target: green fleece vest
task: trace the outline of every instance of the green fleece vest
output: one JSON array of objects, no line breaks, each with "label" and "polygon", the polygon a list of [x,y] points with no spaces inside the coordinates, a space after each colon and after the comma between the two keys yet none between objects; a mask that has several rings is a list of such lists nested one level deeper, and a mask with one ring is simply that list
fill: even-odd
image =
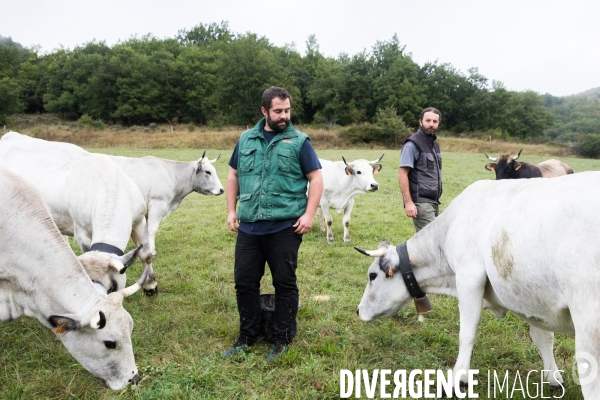
[{"label": "green fleece vest", "polygon": [[238,205],[238,218],[244,222],[253,222],[265,220],[280,220],[297,218],[305,214],[307,203],[307,180],[301,169],[299,159],[301,148],[308,136],[294,128],[291,122],[284,132],[276,135],[268,145],[262,131],[266,122],[264,118],[259,121],[255,127],[242,133],[238,146],[238,160],[237,171],[239,188]]}]

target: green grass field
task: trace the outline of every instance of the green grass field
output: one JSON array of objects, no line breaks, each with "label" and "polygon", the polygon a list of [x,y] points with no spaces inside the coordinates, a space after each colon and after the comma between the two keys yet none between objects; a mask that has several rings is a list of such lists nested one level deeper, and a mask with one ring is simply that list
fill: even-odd
[{"label": "green grass field", "polygon": [[[270,347],[264,343],[254,346],[250,352],[232,359],[223,359],[220,355],[237,337],[238,319],[233,280],[233,255],[235,235],[226,228],[226,196],[208,197],[193,193],[186,198],[180,208],[161,224],[156,240],[159,256],[153,261],[160,294],[153,298],[144,297],[141,292],[127,299],[124,304],[136,323],[132,337],[141,383],[119,392],[112,391],[85,370],[72,358],[53,333],[31,317],[0,324],[0,399],[197,399],[210,398],[271,399],[331,399],[339,397],[341,369],[406,369],[452,369],[458,350],[459,317],[456,299],[430,295],[433,309],[422,324],[418,322],[414,307],[410,306],[393,318],[366,323],[359,320],[355,312],[367,282],[366,271],[372,260],[356,252],[352,247],[375,248],[380,241],[400,242],[408,239],[414,232],[411,220],[405,217],[397,182],[398,150],[318,150],[318,156],[331,160],[364,158],[374,160],[384,153],[382,172],[375,176],[380,185],[379,192],[357,196],[350,226],[351,244],[344,244],[341,214],[334,214],[335,243],[328,245],[315,219],[312,231],[304,236],[298,266],[301,306],[298,316],[298,336],[289,353],[276,363],[265,362]],[[503,319],[496,319],[487,309],[483,314],[471,365],[480,371],[477,392],[486,399],[488,369],[503,374],[508,369],[512,380],[518,370],[524,378],[528,371],[542,368],[542,361],[530,339],[527,324],[510,313]],[[481,154],[444,152],[443,156],[444,192],[442,210],[466,187],[474,181],[495,178],[484,166],[488,160]],[[573,335],[556,335],[555,356],[567,384],[565,399],[580,399],[581,391],[572,378]],[[202,150],[111,148],[90,151],[131,156],[155,155],[159,157],[189,161],[200,157]],[[600,170],[600,160],[561,158],[577,171]],[[211,158],[223,153],[216,167],[224,186],[230,151],[209,150],[206,155]],[[141,264],[138,260],[128,271],[128,282],[132,283],[141,275]],[[263,293],[273,292],[268,272],[263,280]],[[312,299],[316,295],[330,295],[331,301],[321,303]],[[548,157],[523,157],[524,161],[539,162]],[[512,398],[524,398],[518,390]]]}]

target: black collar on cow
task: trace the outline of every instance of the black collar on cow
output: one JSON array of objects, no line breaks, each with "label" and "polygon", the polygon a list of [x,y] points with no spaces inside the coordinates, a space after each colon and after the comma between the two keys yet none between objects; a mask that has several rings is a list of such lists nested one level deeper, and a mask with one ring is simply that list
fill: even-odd
[{"label": "black collar on cow", "polygon": [[124,254],[125,253],[118,248],[112,245],[105,243],[93,243],[91,247],[90,251],[98,251],[113,254],[115,254],[119,256],[123,256]]},{"label": "black collar on cow", "polygon": [[413,297],[418,314],[423,314],[431,311],[431,306],[427,294],[422,291],[419,286],[414,275],[407,250],[406,242],[396,245],[396,250],[399,257],[399,264],[398,268],[401,274],[410,296]]}]

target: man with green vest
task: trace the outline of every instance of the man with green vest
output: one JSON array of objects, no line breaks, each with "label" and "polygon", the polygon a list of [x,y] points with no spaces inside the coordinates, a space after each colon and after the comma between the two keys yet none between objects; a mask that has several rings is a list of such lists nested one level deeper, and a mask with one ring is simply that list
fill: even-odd
[{"label": "man with green vest", "polygon": [[438,215],[438,208],[442,191],[442,158],[436,135],[441,119],[441,113],[436,109],[431,107],[423,110],[419,119],[419,130],[406,140],[402,148],[398,179],[407,216],[413,218],[413,222],[417,232],[435,219]]},{"label": "man with green vest", "polygon": [[222,354],[229,356],[246,350],[257,341],[260,332],[261,316],[260,281],[264,274],[265,262],[269,265],[275,290],[275,307],[273,324],[274,344],[266,360],[276,360],[286,351],[296,334],[296,317],[299,301],[296,272],[298,253],[303,234],[310,231],[322,192],[323,186],[320,163],[307,135],[295,129],[290,121],[291,96],[284,88],[270,87],[263,94],[261,111],[264,116],[253,128],[242,133],[230,160],[226,189],[228,213],[227,222],[229,230],[237,233],[234,274],[237,301],[240,318],[240,334],[232,347]]}]

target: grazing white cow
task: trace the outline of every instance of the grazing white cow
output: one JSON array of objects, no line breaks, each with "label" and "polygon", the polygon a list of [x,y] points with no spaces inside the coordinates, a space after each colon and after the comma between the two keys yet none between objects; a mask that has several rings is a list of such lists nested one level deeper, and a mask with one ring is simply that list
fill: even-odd
[{"label": "grazing white cow", "polygon": [[[365,254],[377,257],[368,269],[368,283],[357,311],[360,318],[365,321],[394,315],[414,298],[418,298],[418,307],[427,302],[421,292],[450,295],[458,298],[460,317],[459,350],[453,376],[460,370],[468,370],[483,306],[490,308],[497,317],[503,317],[508,309],[530,324],[530,335],[540,352],[550,385],[557,386],[563,381],[553,357],[553,332],[575,333],[576,356],[580,377],[585,376],[586,366],[594,360],[600,361],[599,321],[600,309],[600,246],[595,243],[596,233],[600,233],[600,215],[597,211],[597,203],[600,196],[600,172],[585,172],[551,179],[479,181],[466,188],[438,218],[399,247],[384,243],[378,249]],[[600,399],[600,378],[581,380],[583,395],[589,399]],[[406,285],[402,277],[410,278],[411,267],[414,279]]]},{"label": "grazing white cow", "polygon": [[329,160],[319,159],[322,166],[323,184],[323,192],[321,197],[317,214],[321,231],[325,230],[323,223],[324,218],[327,228],[327,242],[331,244],[334,240],[332,230],[333,219],[331,215],[330,209],[334,209],[339,213],[344,212],[343,220],[344,232],[344,242],[350,242],[349,230],[350,216],[353,208],[355,195],[375,191],[380,187],[374,179],[373,175],[378,173],[382,169],[382,164],[376,164],[383,158],[383,154],[379,159],[373,161],[369,161],[362,159],[355,160],[348,164],[342,156],[343,160],[334,162]]},{"label": "grazing white cow", "polygon": [[220,158],[212,160],[207,159],[204,152],[201,158],[196,161],[188,162],[183,162],[150,157],[134,158],[118,156],[110,156],[119,166],[137,185],[145,199],[147,207],[148,242],[154,256],[156,255],[155,238],[161,220],[166,218],[177,209],[185,197],[193,191],[205,195],[219,195],[223,193],[224,189],[212,164]]},{"label": "grazing white cow", "polygon": [[14,132],[8,132],[0,140],[0,165],[22,176],[40,191],[54,221],[64,235],[73,236],[81,249],[82,253],[93,250],[122,255],[131,236],[136,246],[144,245],[138,252],[145,269],[149,269],[148,281],[144,283],[144,292],[149,295],[157,293],[157,284],[152,268],[152,255],[148,242],[148,232],[145,218],[146,212],[146,204],[136,184],[106,155],[92,154],[75,145],[59,142],[53,142],[34,138]]},{"label": "grazing white cow", "polygon": [[10,321],[25,315],[36,318],[48,328],[53,330],[72,356],[89,372],[105,381],[112,390],[119,390],[131,383],[137,383],[139,379],[131,342],[133,323],[131,316],[122,306],[123,299],[139,290],[147,275],[147,270],[140,280],[132,286],[110,294],[101,293],[90,279],[69,246],[64,240],[48,212],[39,192],[21,177],[0,166],[0,321]]}]

